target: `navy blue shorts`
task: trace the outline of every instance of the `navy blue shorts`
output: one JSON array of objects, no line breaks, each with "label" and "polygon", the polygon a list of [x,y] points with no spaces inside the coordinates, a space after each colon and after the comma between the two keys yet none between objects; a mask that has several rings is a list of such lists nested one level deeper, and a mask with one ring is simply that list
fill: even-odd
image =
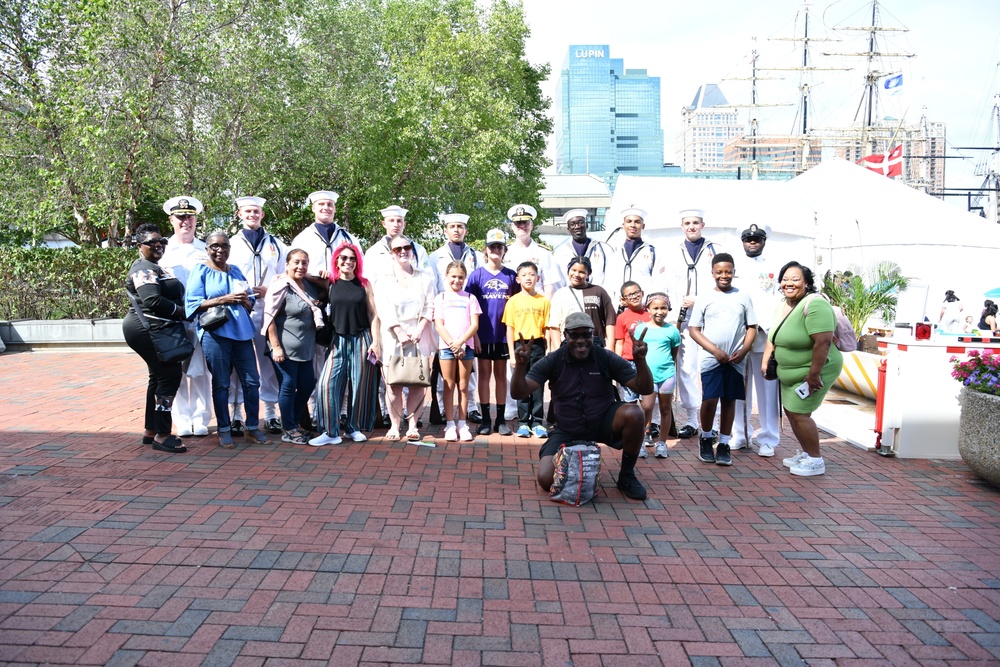
[{"label": "navy blue shorts", "polygon": [[731,364],[720,365],[701,373],[702,389],[702,399],[745,400],[745,389],[744,376]]}]

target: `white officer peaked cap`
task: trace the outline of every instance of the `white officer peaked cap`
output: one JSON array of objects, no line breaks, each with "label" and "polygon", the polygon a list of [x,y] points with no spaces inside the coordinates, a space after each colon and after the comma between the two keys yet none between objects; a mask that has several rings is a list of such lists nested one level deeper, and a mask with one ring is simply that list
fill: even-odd
[{"label": "white officer peaked cap", "polygon": [[246,206],[250,206],[263,207],[266,202],[266,199],[254,196],[239,197],[235,201],[236,208],[240,209]]},{"label": "white officer peaked cap", "polygon": [[632,216],[637,216],[644,220],[647,216],[647,212],[643,209],[636,207],[631,207],[624,209],[621,213],[623,219]]},{"label": "white officer peaked cap", "polygon": [[306,204],[311,205],[319,201],[326,200],[332,200],[335,204],[339,198],[339,194],[332,191],[315,191],[308,196]]},{"label": "white officer peaked cap", "polygon": [[585,220],[588,216],[588,211],[585,209],[579,208],[581,209],[573,209],[568,211],[564,214],[563,219],[568,222],[570,220],[577,217],[583,217]]},{"label": "white officer peaked cap", "polygon": [[537,216],[537,212],[535,208],[529,205],[521,204],[516,204],[507,211],[507,218],[512,222],[528,220],[533,221]]},{"label": "white officer peaked cap", "polygon": [[690,209],[683,209],[679,211],[680,218],[682,219],[690,217],[696,217],[700,219],[704,220],[704,209],[688,208]]},{"label": "white officer peaked cap", "polygon": [[400,217],[404,219],[409,210],[396,205],[392,205],[379,211],[384,218],[393,217]]},{"label": "white officer peaked cap", "polygon": [[163,205],[163,211],[169,215],[198,215],[205,209],[201,201],[196,198],[189,196],[177,196],[166,201]]},{"label": "white officer peaked cap", "polygon": [[451,214],[446,214],[441,217],[442,222],[446,225],[453,223],[460,223],[466,227],[470,216],[462,213],[449,213]]}]

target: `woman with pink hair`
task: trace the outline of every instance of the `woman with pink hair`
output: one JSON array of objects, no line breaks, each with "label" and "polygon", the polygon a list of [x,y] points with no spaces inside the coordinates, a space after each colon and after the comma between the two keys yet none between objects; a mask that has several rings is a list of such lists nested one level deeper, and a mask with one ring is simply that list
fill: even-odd
[{"label": "woman with pink hair", "polygon": [[331,262],[329,293],[330,315],[329,324],[333,331],[327,359],[318,381],[317,406],[320,434],[308,442],[313,446],[341,443],[340,426],[341,402],[346,401],[347,424],[345,430],[348,438],[358,443],[367,439],[363,432],[373,430],[378,402],[379,370],[375,362],[381,355],[378,333],[379,327],[371,284],[362,275],[363,262],[361,250],[356,245],[346,242],[335,248]]}]

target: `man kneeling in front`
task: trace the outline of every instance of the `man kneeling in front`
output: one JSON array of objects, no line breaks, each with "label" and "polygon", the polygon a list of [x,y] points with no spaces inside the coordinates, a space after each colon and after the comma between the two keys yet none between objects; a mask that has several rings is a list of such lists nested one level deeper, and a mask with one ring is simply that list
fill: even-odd
[{"label": "man kneeling in front", "polygon": [[632,331],[634,368],[622,358],[593,343],[594,326],[589,315],[578,312],[568,315],[564,325],[565,344],[527,369],[532,341],[521,340],[515,347],[516,364],[512,372],[510,392],[514,399],[525,397],[549,382],[556,425],[541,448],[537,480],[544,491],[548,492],[553,482],[554,470],[553,457],[561,446],[578,440],[597,441],[622,451],[622,461],[617,486],[629,498],[641,500],[646,498],[646,490],[636,477],[634,471],[645,432],[645,419],[641,406],[619,401],[614,388],[615,380],[642,396],[654,391],[652,375],[646,361],[647,346],[642,340],[644,332],[636,340]]}]

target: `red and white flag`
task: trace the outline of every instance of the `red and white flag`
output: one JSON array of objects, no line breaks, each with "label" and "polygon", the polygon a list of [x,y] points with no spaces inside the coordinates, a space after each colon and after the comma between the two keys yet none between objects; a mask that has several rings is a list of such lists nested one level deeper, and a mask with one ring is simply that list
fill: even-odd
[{"label": "red and white flag", "polygon": [[857,164],[875,172],[891,178],[902,175],[903,146],[900,144],[885,153],[871,155],[858,160]]}]

